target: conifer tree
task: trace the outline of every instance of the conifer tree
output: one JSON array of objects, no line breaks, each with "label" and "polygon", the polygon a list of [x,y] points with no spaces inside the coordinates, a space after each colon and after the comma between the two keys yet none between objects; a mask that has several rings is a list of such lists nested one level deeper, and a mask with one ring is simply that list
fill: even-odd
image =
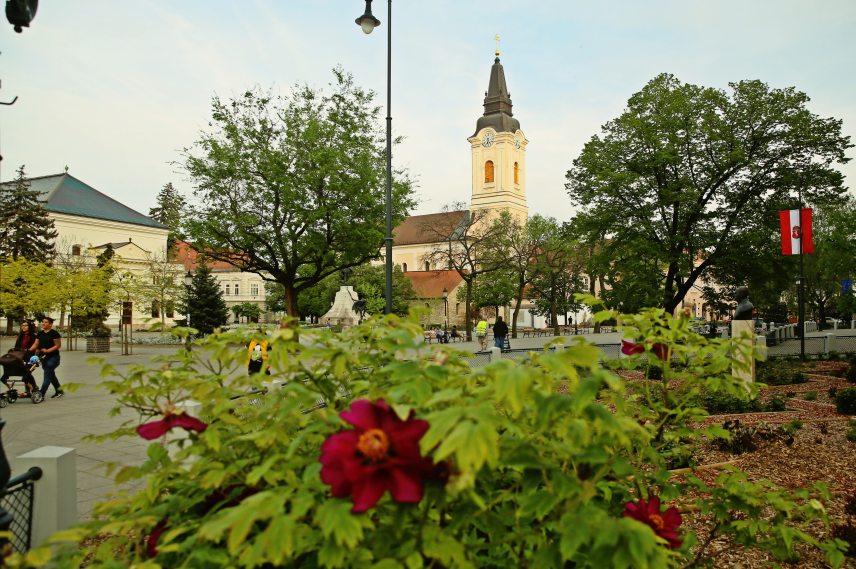
[{"label": "conifer tree", "polygon": [[37,262],[45,262],[51,260],[55,253],[54,241],[58,234],[54,226],[54,222],[48,215],[45,201],[41,200],[38,192],[30,189],[30,183],[26,178],[23,164],[17,171],[17,179],[0,187],[0,258],[25,259]]},{"label": "conifer tree", "polygon": [[201,335],[209,334],[217,327],[222,326],[228,322],[228,310],[217,280],[212,276],[210,268],[201,265],[194,274],[192,282],[189,288],[186,300],[185,312],[189,318],[189,326],[198,330]]},{"label": "conifer tree", "polygon": [[172,183],[167,183],[161,190],[157,198],[157,206],[149,209],[149,217],[158,222],[166,226],[170,232],[168,238],[168,248],[171,253],[176,240],[183,238],[180,229],[182,214],[185,204],[185,198],[173,187]]}]

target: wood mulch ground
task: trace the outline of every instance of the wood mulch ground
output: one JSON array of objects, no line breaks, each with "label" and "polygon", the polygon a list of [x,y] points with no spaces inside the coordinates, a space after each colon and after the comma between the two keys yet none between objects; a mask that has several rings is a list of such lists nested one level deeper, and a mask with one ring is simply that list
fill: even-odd
[{"label": "wood mulch ground", "polygon": [[[851,428],[847,423],[853,417],[838,415],[830,391],[855,386],[841,378],[848,367],[845,362],[812,362],[805,365],[807,383],[767,387],[761,390],[760,397],[765,400],[775,397],[786,399],[786,410],[781,412],[765,412],[708,416],[702,424],[721,424],[726,421],[737,420],[743,425],[774,431],[777,426],[799,420],[804,424],[792,437],[785,436],[756,439],[757,449],[737,455],[729,453],[713,442],[704,443],[695,449],[696,475],[708,482],[713,482],[724,464],[730,464],[746,473],[750,480],[769,480],[785,488],[809,487],[818,482],[826,483],[834,498],[825,504],[834,524],[849,523],[856,527],[856,516],[846,514],[844,508],[848,498],[856,499],[856,442],[847,441],[846,434]],[[767,569],[777,562],[762,552],[748,550],[718,538],[711,543],[708,556],[716,568],[751,569]],[[799,548],[799,563],[779,563],[782,567],[806,569],[829,567],[821,553],[809,548]],[[710,524],[698,514],[685,514],[685,524],[695,530],[700,540],[704,540]],[[618,372],[627,381],[639,381],[644,379],[642,372],[622,370]],[[829,538],[830,530],[818,524],[810,530],[818,538]],[[844,568],[856,569],[856,551],[845,561]]]}]

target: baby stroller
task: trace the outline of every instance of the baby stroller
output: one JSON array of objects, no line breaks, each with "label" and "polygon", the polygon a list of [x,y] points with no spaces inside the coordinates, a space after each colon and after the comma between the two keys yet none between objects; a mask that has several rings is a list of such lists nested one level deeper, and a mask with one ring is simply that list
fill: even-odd
[{"label": "baby stroller", "polygon": [[[0,409],[11,403],[15,403],[18,399],[23,397],[30,398],[34,405],[44,401],[44,396],[37,387],[32,372],[40,366],[40,359],[35,354],[25,361],[25,352],[18,350],[11,350],[0,358],[0,363],[4,367],[3,382],[8,389],[0,395]],[[20,377],[24,384],[24,391],[19,391],[16,385],[17,381],[16,377]]]}]

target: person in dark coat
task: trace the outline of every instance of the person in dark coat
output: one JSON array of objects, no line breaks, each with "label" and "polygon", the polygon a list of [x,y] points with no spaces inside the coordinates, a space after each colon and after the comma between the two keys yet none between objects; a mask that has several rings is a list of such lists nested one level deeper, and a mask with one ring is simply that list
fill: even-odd
[{"label": "person in dark coat", "polygon": [[493,327],[494,339],[494,345],[499,348],[503,348],[506,337],[508,333],[508,327],[501,316],[497,316],[496,321]]},{"label": "person in dark coat", "polygon": [[36,353],[42,356],[42,365],[44,372],[44,379],[41,388],[42,395],[45,396],[49,385],[53,385],[55,392],[52,398],[59,398],[63,396],[64,392],[56,375],[56,369],[60,364],[61,335],[53,328],[53,318],[45,316],[42,320],[42,330],[37,334]]}]

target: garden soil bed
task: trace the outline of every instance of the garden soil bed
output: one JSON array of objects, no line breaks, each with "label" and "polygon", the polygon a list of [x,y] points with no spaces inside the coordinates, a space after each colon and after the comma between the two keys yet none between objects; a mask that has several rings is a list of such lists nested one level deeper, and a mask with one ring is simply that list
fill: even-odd
[{"label": "garden soil bed", "polygon": [[[775,395],[786,398],[786,411],[775,413],[767,412],[710,416],[704,422],[710,424],[739,419],[742,425],[756,425],[760,423],[783,424],[798,419],[804,423],[790,441],[783,438],[759,442],[756,450],[737,455],[719,449],[717,445],[710,443],[699,446],[694,457],[700,466],[709,466],[696,471],[696,475],[710,483],[715,479],[720,469],[709,465],[728,463],[744,471],[751,481],[768,480],[787,488],[808,487],[817,482],[826,483],[834,498],[825,504],[834,524],[845,523],[848,517],[843,510],[847,499],[856,495],[856,442],[847,441],[848,423],[850,417],[837,414],[828,394],[830,388],[839,389],[853,385],[837,377],[818,374],[815,369],[806,383],[765,388],[761,393],[762,399]],[[773,566],[774,560],[762,552],[747,551],[721,539],[713,542],[708,550],[716,568],[763,569]],[[799,563],[780,563],[783,568],[819,568],[828,567],[821,552],[801,547]],[[706,523],[697,515],[689,514],[685,522],[696,529],[700,538],[704,539]],[[830,531],[819,525],[811,529],[817,538],[828,538]],[[843,567],[856,569],[856,556],[850,555]],[[817,393],[817,400],[807,401],[800,397],[812,391]],[[856,524],[855,516],[850,516],[850,522]],[[837,372],[837,367],[829,366]]]}]

